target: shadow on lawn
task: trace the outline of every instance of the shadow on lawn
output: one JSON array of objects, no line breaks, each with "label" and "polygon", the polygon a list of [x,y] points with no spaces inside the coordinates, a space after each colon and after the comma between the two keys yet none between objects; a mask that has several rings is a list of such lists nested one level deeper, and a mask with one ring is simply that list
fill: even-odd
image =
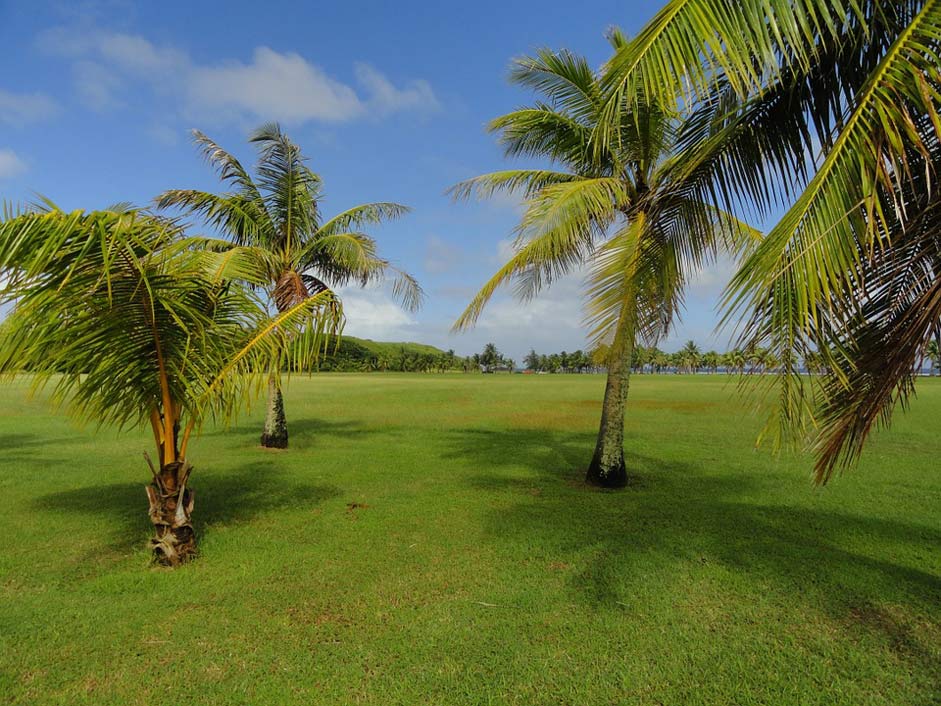
[{"label": "shadow on lawn", "polygon": [[[195,493],[194,524],[199,536],[214,527],[246,522],[272,511],[299,505],[313,505],[339,495],[341,491],[333,486],[288,482],[278,464],[270,460],[260,460],[236,468],[229,472],[200,474],[199,466],[194,469],[191,485]],[[117,483],[79,488],[50,494],[37,499],[34,506],[39,510],[75,513],[110,517],[114,527],[114,542],[107,547],[114,551],[123,552],[142,546],[152,530],[147,514],[146,477],[142,474],[139,482]]]},{"label": "shadow on lawn", "polygon": [[69,457],[53,458],[48,452],[71,444],[80,443],[84,441],[79,435],[70,435],[55,437],[43,436],[38,433],[0,433],[0,463],[23,460],[35,462],[37,457],[36,450],[41,450],[43,460],[49,462],[67,461]]},{"label": "shadow on lawn", "polygon": [[[647,456],[626,454],[634,484],[614,493],[585,486],[582,477],[594,443],[594,434],[520,430],[462,430],[454,435],[449,455],[471,458],[490,471],[470,478],[471,484],[485,491],[519,494],[519,503],[491,514],[487,529],[498,540],[514,539],[520,546],[551,546],[561,562],[592,550],[592,558],[570,577],[573,592],[589,607],[602,609],[632,603],[631,586],[652,569],[686,581],[707,580],[708,565],[752,576],[756,584],[783,605],[797,601],[825,612],[852,636],[865,631],[885,640],[899,657],[914,660],[935,675],[941,687],[941,654],[918,639],[914,625],[930,626],[924,637],[941,629],[936,607],[941,604],[941,576],[894,561],[897,546],[917,547],[907,555],[937,556],[941,549],[941,532],[925,526],[820,507],[819,498],[798,496],[788,499],[779,474],[754,472],[717,475],[704,464],[669,463]],[[512,475],[514,467],[535,471],[535,478]],[[902,616],[881,606],[905,605]]]},{"label": "shadow on lawn", "polygon": [[[288,417],[289,449],[306,449],[317,445],[319,439],[323,437],[338,438],[346,440],[354,440],[373,434],[374,430],[366,428],[357,422],[349,420],[340,421],[317,418],[299,418],[295,420]],[[254,423],[245,423],[225,429],[217,429],[204,432],[203,437],[229,436],[242,442],[247,446],[259,446],[262,429],[262,421]]]}]

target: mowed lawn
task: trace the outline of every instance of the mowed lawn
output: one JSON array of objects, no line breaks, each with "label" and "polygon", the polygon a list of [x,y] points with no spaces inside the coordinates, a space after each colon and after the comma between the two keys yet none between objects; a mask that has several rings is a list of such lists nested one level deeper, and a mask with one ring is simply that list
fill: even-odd
[{"label": "mowed lawn", "polygon": [[810,485],[810,459],[753,450],[762,421],[724,376],[636,376],[632,383],[625,440],[634,486],[614,493],[588,488],[580,482],[593,446],[603,384],[600,376],[368,375],[297,377],[286,395],[292,447],[286,452],[264,451],[257,445],[262,407],[228,431],[207,430],[191,447],[201,556],[176,572],[148,567],[145,436],[79,428],[41,397],[28,400],[25,382],[0,386],[0,702],[23,704],[852,704],[939,704],[941,695],[941,381],[923,379],[914,405],[870,445],[860,467],[819,490]]}]

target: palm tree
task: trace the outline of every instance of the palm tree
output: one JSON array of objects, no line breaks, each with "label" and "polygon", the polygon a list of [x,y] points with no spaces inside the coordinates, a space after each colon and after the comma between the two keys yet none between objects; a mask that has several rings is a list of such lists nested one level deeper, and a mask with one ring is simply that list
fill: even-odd
[{"label": "palm tree", "polygon": [[703,366],[713,374],[717,374],[719,366],[722,364],[722,356],[717,351],[711,350],[702,355],[701,361]]},{"label": "palm tree", "polygon": [[693,373],[697,372],[700,365],[701,357],[701,353],[695,341],[689,340],[679,352],[679,357],[681,364],[688,372]]},{"label": "palm tree", "polygon": [[[741,267],[733,281],[726,304],[729,318],[742,316],[741,340],[771,347],[780,362],[779,438],[813,436],[817,453],[816,478],[821,483],[857,459],[873,426],[889,422],[892,409],[914,391],[914,365],[941,326],[941,270],[939,266],[941,194],[935,186],[941,162],[941,5],[935,0],[845,3],[840,0],[739,0],[673,0],[611,61],[607,115],[622,115],[622,104],[675,99],[713,114],[712,163],[723,198],[745,210],[766,212],[780,204],[787,206],[786,213]],[[598,149],[618,138],[616,121],[601,121],[594,137]],[[824,374],[808,377],[800,376],[799,361],[817,351]]]},{"label": "palm tree", "polygon": [[[687,166],[699,147],[695,128],[675,118],[675,101],[622,104],[628,115],[617,114],[617,126],[602,150],[592,138],[602,121],[615,122],[607,113],[609,75],[592,70],[585,59],[567,51],[553,53],[544,49],[534,57],[517,60],[511,79],[542,94],[545,100],[492,121],[490,128],[499,133],[507,156],[527,156],[551,160],[559,169],[517,169],[483,175],[458,185],[453,191],[457,197],[488,196],[499,190],[520,192],[526,199],[526,209],[519,225],[515,254],[482,288],[455,324],[457,330],[473,324],[498,286],[516,278],[518,294],[526,300],[556,279],[587,263],[590,269],[586,290],[588,320],[593,340],[610,344],[604,402],[595,451],[587,472],[587,481],[612,488],[627,483],[623,452],[623,425],[632,351],[638,337],[654,343],[670,326],[688,276],[725,245],[736,250],[743,236],[753,232],[711,204],[710,184],[697,173],[688,179]],[[616,49],[625,45],[623,35],[613,31],[611,40]]]},{"label": "palm tree", "polygon": [[501,357],[499,352],[494,343],[491,342],[486,344],[479,358],[480,364],[485,372],[490,372],[492,368],[499,364]]},{"label": "palm tree", "polygon": [[274,360],[309,367],[327,334],[339,325],[340,308],[329,290],[320,292],[271,317],[251,289],[232,280],[262,283],[266,273],[239,247],[223,254],[208,251],[205,241],[184,237],[177,223],[123,207],[108,211],[63,213],[51,204],[41,211],[10,213],[0,224],[0,270],[6,279],[0,291],[0,303],[14,306],[0,329],[0,373],[13,375],[28,371],[37,386],[52,385],[55,399],[68,401],[77,417],[120,427],[150,427],[158,456],[156,465],[147,457],[153,476],[147,491],[156,537],[150,542],[156,562],[173,566],[191,558],[197,548],[191,517],[194,498],[190,485],[189,441],[207,417],[229,420],[260,385],[252,372],[267,369]]},{"label": "palm tree", "polygon": [[[409,209],[394,203],[372,203],[353,207],[324,222],[321,213],[322,179],[308,167],[306,158],[277,124],[263,125],[250,138],[260,154],[254,180],[236,158],[199,131],[193,131],[194,142],[231,191],[219,194],[194,190],[170,190],[157,199],[159,208],[177,208],[188,214],[195,215],[230,238],[234,244],[248,248],[268,272],[265,288],[270,306],[281,312],[321,292],[334,292],[335,288],[352,282],[364,286],[393,275],[393,293],[409,310],[419,307],[423,293],[414,278],[378,256],[376,242],[359,228],[401,216]],[[289,440],[283,403],[281,365],[277,360],[268,374],[268,407],[261,442],[265,447],[286,448]]]},{"label": "palm tree", "polygon": [[930,361],[931,365],[930,374],[934,376],[936,368],[941,373],[941,345],[937,339],[930,341],[925,350],[925,357]]}]

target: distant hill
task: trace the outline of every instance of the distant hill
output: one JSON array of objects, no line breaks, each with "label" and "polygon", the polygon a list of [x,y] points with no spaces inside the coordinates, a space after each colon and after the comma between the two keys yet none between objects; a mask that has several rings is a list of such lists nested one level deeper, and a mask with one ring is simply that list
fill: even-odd
[{"label": "distant hill", "polygon": [[345,345],[361,347],[376,355],[402,352],[403,348],[408,353],[413,353],[443,355],[445,351],[427,344],[412,342],[386,342],[374,341],[370,339],[363,339],[350,336],[342,336],[341,348]]},{"label": "distant hill", "polygon": [[339,345],[335,348],[331,346],[329,354],[322,359],[319,369],[325,371],[358,371],[370,366],[380,369],[398,370],[407,369],[426,369],[431,366],[432,360],[439,361],[446,357],[446,352],[431,345],[412,342],[384,342],[347,336],[342,336]]}]

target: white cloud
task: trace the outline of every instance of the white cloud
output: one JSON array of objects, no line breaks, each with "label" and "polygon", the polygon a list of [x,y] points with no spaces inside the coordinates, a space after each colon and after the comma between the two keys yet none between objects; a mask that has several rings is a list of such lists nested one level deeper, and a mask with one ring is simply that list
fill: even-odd
[{"label": "white cloud", "polygon": [[19,157],[11,149],[0,149],[0,179],[13,177],[19,175],[27,170],[27,166],[23,160]]},{"label": "white cloud", "polygon": [[424,268],[430,273],[441,274],[452,270],[462,262],[463,253],[461,249],[445,241],[436,235],[432,235],[427,239],[424,263]]},{"label": "white cloud", "polygon": [[376,340],[406,340],[410,338],[409,330],[414,328],[416,321],[392,300],[388,293],[381,287],[362,288],[344,287],[337,290],[342,300],[346,324],[344,334]]},{"label": "white cloud", "polygon": [[321,68],[295,52],[282,53],[264,46],[255,48],[250,62],[230,60],[212,64],[198,64],[185,52],[175,48],[158,46],[141,36],[98,30],[85,31],[77,36],[64,28],[52,28],[41,35],[37,43],[44,51],[69,58],[73,63],[76,89],[84,101],[97,108],[120,106],[118,94],[131,83],[148,85],[161,95],[176,97],[178,114],[192,119],[279,120],[289,123],[313,121],[342,122],[372,114],[383,115],[395,112],[437,109],[439,104],[429,83],[423,80],[411,80],[398,87],[374,67],[360,62],[353,67],[360,91],[329,75]]},{"label": "white cloud", "polygon": [[54,100],[42,93],[17,94],[0,89],[0,123],[19,127],[51,117],[57,112],[58,106]]},{"label": "white cloud", "polygon": [[690,291],[699,291],[706,290],[718,294],[729,283],[737,268],[736,262],[727,256],[720,256],[716,261],[706,265],[690,278],[689,287]]},{"label": "white cloud", "polygon": [[80,99],[85,105],[94,110],[102,112],[125,104],[116,96],[122,84],[121,78],[113,71],[94,61],[81,60],[74,63],[72,67],[73,82]]},{"label": "white cloud", "polygon": [[434,110],[439,109],[440,105],[429,83],[424,80],[412,80],[408,82],[401,88],[397,88],[381,73],[373,67],[364,63],[357,63],[355,67],[355,74],[358,81],[370,96],[369,102],[371,107],[381,113],[388,113],[406,110]]},{"label": "white cloud", "polygon": [[216,67],[192,67],[187,80],[187,104],[192,112],[231,110],[257,118],[275,119],[299,123],[309,120],[342,121],[357,117],[364,111],[364,106],[353,89],[327,76],[323,71],[295,53],[281,54],[264,46],[254,51],[253,61],[249,64],[234,62]]}]

